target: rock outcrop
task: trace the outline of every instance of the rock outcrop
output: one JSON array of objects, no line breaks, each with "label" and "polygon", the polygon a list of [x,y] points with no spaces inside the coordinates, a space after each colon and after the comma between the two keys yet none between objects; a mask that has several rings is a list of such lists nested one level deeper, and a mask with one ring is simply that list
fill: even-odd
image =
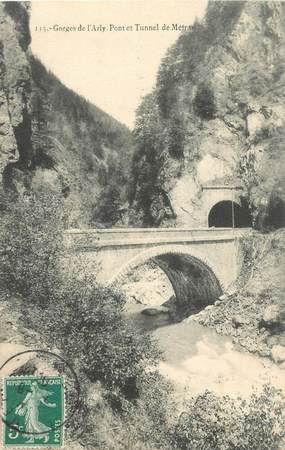
[{"label": "rock outcrop", "polygon": [[135,133],[136,143],[131,194],[133,210],[133,224],[138,220],[145,225],[182,226],[199,226],[206,218],[201,216],[202,187],[206,185],[238,185],[242,187],[240,194],[242,204],[249,208],[255,227],[277,228],[284,225],[285,219],[284,177],[285,161],[284,143],[285,47],[285,6],[284,2],[226,1],[210,1],[205,18],[199,23],[195,23],[190,31],[181,35],[177,42],[170,48],[159,69],[156,86],[152,93],[145,98],[138,111]]},{"label": "rock outcrop", "polygon": [[285,341],[285,307],[284,292],[285,284],[283,275],[285,264],[285,233],[283,229],[266,234],[255,232],[244,243],[246,257],[240,276],[236,283],[236,292],[218,302],[195,315],[190,316],[186,321],[196,321],[203,325],[215,328],[218,333],[229,335],[236,342],[251,352],[256,352],[263,356],[271,357],[275,362],[282,363],[284,355]]},{"label": "rock outcrop", "polygon": [[[131,150],[131,134],[127,127],[121,124],[101,110],[67,88],[40,63],[31,53],[29,49],[30,40],[29,23],[29,4],[18,2],[1,2],[0,8],[0,173],[3,179],[5,189],[18,193],[41,190],[42,185],[60,193],[66,200],[69,216],[67,221],[69,226],[87,225],[94,222],[113,223],[120,219],[120,209],[126,200],[126,183]],[[100,201],[102,197],[107,203],[109,198],[115,210],[105,214],[100,209]]]}]

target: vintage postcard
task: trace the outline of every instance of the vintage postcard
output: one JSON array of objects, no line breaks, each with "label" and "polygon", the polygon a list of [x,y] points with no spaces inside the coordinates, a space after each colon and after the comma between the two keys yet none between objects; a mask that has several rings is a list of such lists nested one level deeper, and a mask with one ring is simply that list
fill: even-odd
[{"label": "vintage postcard", "polygon": [[0,1],[0,353],[1,413],[0,449],[35,448],[77,450],[285,450],[285,146],[285,2],[274,0],[132,0],[44,1]]}]

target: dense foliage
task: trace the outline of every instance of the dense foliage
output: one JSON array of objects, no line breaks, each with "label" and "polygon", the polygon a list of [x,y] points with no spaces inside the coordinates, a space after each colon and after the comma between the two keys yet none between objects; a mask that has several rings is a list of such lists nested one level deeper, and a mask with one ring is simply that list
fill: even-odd
[{"label": "dense foliage", "polygon": [[101,193],[94,207],[93,214],[91,218],[91,223],[98,227],[98,222],[100,225],[111,226],[118,222],[122,219],[122,203],[121,199],[120,190],[118,186],[111,181]]},{"label": "dense foliage", "polygon": [[[156,92],[154,92],[144,98],[137,111],[135,127],[133,132],[135,148],[132,163],[131,177],[129,191],[129,201],[133,207],[134,215],[130,217],[130,222],[134,224],[142,223],[146,226],[159,226],[165,218],[172,218],[174,217],[169,200],[165,191],[163,174],[160,173],[161,169],[166,162],[169,154],[177,161],[179,167],[181,158],[183,155],[183,145],[185,141],[185,136],[183,124],[183,115],[176,111],[174,120],[169,122],[167,127],[160,114],[157,102]],[[138,215],[138,211],[143,213]]]},{"label": "dense foliage", "polygon": [[81,272],[82,278],[77,278],[73,274],[64,278],[60,286],[54,291],[53,296],[49,303],[49,308],[45,316],[44,329],[50,341],[60,346],[69,359],[75,359],[78,368],[86,374],[91,381],[101,381],[113,397],[120,396],[130,399],[138,397],[137,384],[138,380],[147,366],[155,366],[157,362],[159,353],[153,344],[149,336],[142,334],[123,318],[122,313],[125,300],[122,295],[110,289],[104,288],[96,283],[93,277],[85,277]]},{"label": "dense foliage", "polygon": [[261,393],[253,393],[248,400],[235,399],[225,396],[221,398],[208,391],[198,396],[181,415],[174,432],[174,441],[178,448],[184,450],[262,450],[278,450],[284,438],[284,397],[282,393],[271,387],[266,385]]},{"label": "dense foliage", "polygon": [[50,294],[58,283],[60,267],[59,260],[62,250],[62,205],[57,195],[42,192],[37,195],[26,196],[11,200],[2,194],[1,211],[0,240],[0,285],[10,293],[28,297],[30,301],[39,303],[47,306]]},{"label": "dense foliage", "polygon": [[[64,356],[76,369],[83,391],[87,388],[89,383],[98,383],[102,388],[105,414],[110,414],[117,427],[121,421],[120,439],[126,436],[124,429],[131,420],[135,421],[131,427],[133,431],[132,440],[139,441],[145,437],[151,442],[163,440],[165,445],[166,427],[159,430],[159,426],[166,421],[166,403],[160,404],[160,400],[164,397],[169,389],[159,376],[156,369],[160,353],[149,335],[139,332],[123,314],[125,299],[121,294],[111,289],[100,286],[96,281],[96,273],[89,277],[85,270],[85,262],[80,259],[73,265],[63,250],[62,208],[58,199],[52,193],[13,199],[1,192],[0,201],[1,212],[4,219],[1,223],[1,256],[0,263],[1,287],[5,288],[8,295],[18,294],[24,298],[23,308],[25,324],[38,332],[47,346],[59,348]],[[88,406],[88,399],[80,406],[85,419],[82,425],[85,438],[100,442],[101,436],[93,430],[90,437],[88,424],[97,420],[99,413]],[[33,314],[26,314],[33,302]],[[139,425],[138,437],[134,429]],[[72,397],[68,402],[68,408],[72,403]],[[118,437],[113,441],[118,443]],[[112,415],[120,413],[118,417]]]},{"label": "dense foliage", "polygon": [[[37,320],[31,325],[40,327],[39,331],[46,333],[47,339],[55,345],[59,345],[68,358],[75,361],[78,367],[93,381],[100,380],[113,394],[117,389],[124,398],[137,398],[137,380],[143,373],[146,366],[155,366],[159,355],[149,336],[140,334],[122,315],[125,300],[121,294],[101,286],[96,282],[96,275],[88,276],[85,271],[85,261],[76,260],[73,271],[70,260],[67,268],[64,262],[66,256],[63,251],[62,206],[55,195],[42,193],[41,195],[19,198],[12,202],[6,196],[2,196],[1,207],[4,219],[1,223],[1,232],[0,266],[1,286],[5,287],[8,293],[21,295],[28,302],[33,302],[38,309]],[[39,316],[44,320],[38,323]]]}]

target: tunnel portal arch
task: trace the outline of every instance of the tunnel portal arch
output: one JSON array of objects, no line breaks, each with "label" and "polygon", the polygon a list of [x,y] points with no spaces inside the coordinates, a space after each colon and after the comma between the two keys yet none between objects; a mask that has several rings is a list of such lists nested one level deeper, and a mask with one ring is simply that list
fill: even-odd
[{"label": "tunnel portal arch", "polygon": [[173,288],[176,297],[176,301],[179,309],[185,316],[200,311],[208,305],[213,304],[223,292],[223,287],[221,282],[215,273],[210,262],[193,255],[189,252],[180,248],[174,249],[169,248],[152,250],[143,253],[134,258],[121,269],[119,273],[110,280],[109,285],[119,285],[131,270],[149,261],[154,261],[164,272],[167,276]]},{"label": "tunnel portal arch", "polygon": [[229,200],[225,200],[217,203],[211,208],[208,217],[208,227],[227,227],[244,228],[251,227],[251,218],[249,210],[247,207],[239,205],[238,203]]}]

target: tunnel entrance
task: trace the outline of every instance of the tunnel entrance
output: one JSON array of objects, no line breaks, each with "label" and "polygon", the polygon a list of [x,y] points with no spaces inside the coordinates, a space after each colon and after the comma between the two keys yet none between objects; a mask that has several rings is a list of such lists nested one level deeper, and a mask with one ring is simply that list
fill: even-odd
[{"label": "tunnel entrance", "polygon": [[234,202],[228,201],[221,201],[213,206],[209,213],[208,220],[208,227],[229,227],[242,228],[251,227],[252,223],[250,213],[248,208],[240,205]]}]

